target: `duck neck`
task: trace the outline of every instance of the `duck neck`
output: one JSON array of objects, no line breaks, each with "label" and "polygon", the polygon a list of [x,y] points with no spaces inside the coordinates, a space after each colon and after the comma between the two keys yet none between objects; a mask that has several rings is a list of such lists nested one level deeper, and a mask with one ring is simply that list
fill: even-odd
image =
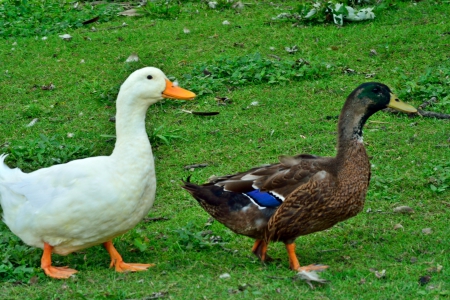
[{"label": "duck neck", "polygon": [[130,103],[130,101],[125,101],[124,97],[130,97],[130,95],[125,96],[123,93],[119,93],[117,100],[116,123],[115,122],[116,132],[116,141],[114,150],[112,155],[118,155],[130,157],[130,155],[125,155],[138,152],[143,154],[147,152],[151,154],[151,147],[145,127],[145,121],[148,104],[144,101],[135,101],[134,103]]},{"label": "duck neck", "polygon": [[348,152],[357,145],[360,145],[364,149],[363,142],[363,133],[362,129],[365,123],[371,114],[369,111],[365,110],[365,108],[352,105],[352,102],[347,101],[343,108],[339,118],[338,129],[338,141],[337,156],[336,154],[337,161],[344,161],[349,159]]}]

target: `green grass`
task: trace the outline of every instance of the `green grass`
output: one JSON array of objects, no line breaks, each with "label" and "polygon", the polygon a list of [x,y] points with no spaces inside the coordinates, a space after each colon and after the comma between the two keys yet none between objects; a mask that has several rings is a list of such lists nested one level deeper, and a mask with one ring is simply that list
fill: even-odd
[{"label": "green grass", "polygon": [[[0,152],[12,153],[6,163],[30,171],[51,163],[95,155],[109,155],[114,147],[114,124],[108,120],[115,114],[114,99],[120,84],[133,70],[149,65],[161,68],[167,75],[177,78],[182,87],[204,93],[192,102],[165,101],[151,107],[147,116],[147,130],[153,141],[158,180],[157,200],[148,217],[164,217],[168,220],[142,223],[114,241],[127,262],[157,263],[148,272],[120,274],[108,269],[110,256],[99,246],[65,257],[54,255],[55,265],[67,265],[80,271],[75,278],[62,282],[47,278],[39,268],[42,250],[28,247],[12,234],[4,224],[0,224],[0,299],[143,299],[160,295],[170,299],[255,299],[302,298],[325,299],[417,299],[450,297],[449,202],[449,121],[429,118],[413,118],[381,112],[371,118],[364,130],[364,138],[373,165],[372,178],[364,211],[357,216],[328,230],[296,239],[300,264],[321,263],[331,266],[322,276],[331,282],[311,290],[305,282],[290,280],[294,273],[288,269],[287,255],[282,244],[270,244],[269,254],[278,260],[262,265],[250,252],[252,240],[235,234],[217,222],[206,226],[209,216],[180,186],[181,180],[191,174],[194,182],[204,182],[212,175],[224,175],[275,161],[279,155],[304,153],[335,155],[337,117],[347,95],[362,82],[379,81],[388,84],[403,100],[416,106],[436,95],[440,103],[428,109],[450,114],[448,98],[449,50],[448,4],[428,1],[398,3],[397,8],[379,12],[373,21],[345,24],[344,28],[328,24],[292,26],[289,22],[272,22],[271,18],[296,6],[297,2],[252,1],[241,11],[228,7],[212,10],[202,1],[180,2],[177,18],[151,15],[138,18],[117,17],[76,29],[57,30],[46,39],[5,35],[0,42]],[[316,75],[303,78],[291,77],[287,65],[299,59],[309,62]],[[182,113],[182,109],[197,111],[220,111],[219,115],[207,117]],[[274,83],[261,78],[265,62],[267,70],[280,72]],[[408,205],[416,212],[410,215],[393,213],[393,207]],[[202,66],[223,75],[207,80],[202,75]],[[208,167],[188,171],[183,166],[208,162]],[[138,53],[139,63],[124,63],[130,53]],[[215,96],[231,98],[232,103],[218,106]],[[386,277],[379,279],[369,269],[386,270]],[[239,67],[243,58],[250,60],[251,70]],[[419,277],[431,275],[429,284],[419,285]],[[73,35],[72,41],[65,41],[57,36],[66,33]],[[284,48],[298,46],[298,52],[290,54]],[[230,273],[231,279],[218,279],[222,273]],[[211,236],[220,236],[219,244],[211,242]],[[423,228],[432,228],[431,235],[422,234]],[[405,229],[393,230],[394,224],[402,224]],[[438,265],[444,266],[439,273],[431,271]],[[41,90],[51,83],[56,87],[52,90]],[[240,74],[224,72],[238,68]],[[26,127],[36,117],[34,126]],[[343,72],[350,67],[355,73]],[[378,53],[370,56],[371,48]],[[231,25],[221,25],[227,19]]]}]

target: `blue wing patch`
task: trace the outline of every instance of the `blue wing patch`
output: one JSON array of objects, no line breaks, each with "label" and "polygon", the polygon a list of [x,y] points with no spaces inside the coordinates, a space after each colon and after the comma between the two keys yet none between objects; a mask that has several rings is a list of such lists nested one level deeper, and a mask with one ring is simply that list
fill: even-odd
[{"label": "blue wing patch", "polygon": [[273,195],[268,192],[262,192],[258,189],[245,193],[243,193],[247,196],[252,200],[258,205],[261,207],[277,207],[282,204],[282,201],[275,196]]}]

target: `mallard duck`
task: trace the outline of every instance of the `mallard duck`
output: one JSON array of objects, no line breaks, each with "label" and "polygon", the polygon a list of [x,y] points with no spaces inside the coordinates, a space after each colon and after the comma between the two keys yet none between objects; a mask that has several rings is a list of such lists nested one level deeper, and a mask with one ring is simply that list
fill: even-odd
[{"label": "mallard duck", "polygon": [[67,278],[78,271],[65,267],[53,267],[51,261],[51,253],[66,255],[74,251],[100,244],[104,245],[111,258],[110,267],[115,266],[116,272],[146,270],[152,264],[137,264],[125,263],[112,244],[112,239],[130,230],[146,215],[153,204],[155,196],[156,182],[154,163],[151,147],[145,128],[145,118],[148,107],[164,98],[170,98],[186,100],[195,98],[195,94],[171,83],[160,69],[147,67],[132,73],[121,86],[116,103],[116,143],[111,156],[100,156],[77,160],[24,174],[19,168],[11,169],[4,163],[6,155],[0,155],[0,196],[4,222],[23,242],[31,246],[43,248],[41,267],[48,276],[55,278]]},{"label": "mallard duck", "polygon": [[290,268],[299,272],[320,271],[328,267],[324,265],[312,265],[301,267],[295,253],[295,241],[297,237],[330,228],[337,223],[357,215],[363,208],[370,177],[370,163],[363,144],[363,126],[370,116],[380,110],[388,107],[409,113],[417,112],[415,108],[399,100],[385,84],[371,82],[360,85],[349,95],[340,114],[338,125],[337,157],[323,157],[307,154],[302,154],[291,157],[281,156],[278,163],[255,168],[245,172],[219,177],[212,178],[209,183],[198,185],[191,183],[189,177],[182,187],[188,191],[210,215],[236,233],[250,237],[256,240],[251,251],[262,261],[268,261],[267,248],[270,241],[279,241],[284,243],[288,252]]}]

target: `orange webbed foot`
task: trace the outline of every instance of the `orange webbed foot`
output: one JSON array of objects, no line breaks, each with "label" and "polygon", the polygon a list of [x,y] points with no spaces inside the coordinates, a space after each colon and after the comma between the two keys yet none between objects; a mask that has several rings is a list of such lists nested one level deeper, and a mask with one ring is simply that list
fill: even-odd
[{"label": "orange webbed foot", "polygon": [[299,272],[305,271],[303,272],[309,272],[313,271],[320,272],[325,270],[330,267],[326,265],[319,265],[311,264],[311,265],[300,267],[299,267],[295,270]]},{"label": "orange webbed foot", "polygon": [[154,267],[154,264],[149,264],[129,263],[125,263],[122,258],[113,245],[111,241],[108,241],[103,244],[106,249],[110,255],[111,259],[110,268],[114,266],[115,266],[115,270],[118,272],[129,272],[142,271],[146,270],[150,267]]},{"label": "orange webbed foot", "polygon": [[69,267],[55,267],[51,265],[51,256],[53,247],[49,244],[44,242],[44,251],[41,260],[41,267],[44,271],[47,276],[58,279],[66,279],[73,275],[73,274],[77,273],[77,270],[68,268]]},{"label": "orange webbed foot", "polygon": [[129,272],[142,271],[146,270],[150,267],[156,266],[153,264],[148,264],[130,263],[126,263],[123,261],[116,261],[112,260],[110,266],[111,267],[115,266],[115,270],[118,272]]},{"label": "orange webbed foot", "polygon": [[42,268],[47,276],[57,279],[66,279],[70,277],[74,274],[78,272],[77,270],[68,268],[69,267],[56,267],[51,266],[43,268]]},{"label": "orange webbed foot", "polygon": [[295,271],[300,272],[304,271],[307,272],[316,271],[318,272],[323,271],[329,267],[330,266],[322,265],[318,265],[312,264],[307,266],[301,267],[295,253],[295,245],[296,244],[292,243],[290,244],[286,244],[286,249],[288,253],[289,259],[289,264],[291,269]]}]

